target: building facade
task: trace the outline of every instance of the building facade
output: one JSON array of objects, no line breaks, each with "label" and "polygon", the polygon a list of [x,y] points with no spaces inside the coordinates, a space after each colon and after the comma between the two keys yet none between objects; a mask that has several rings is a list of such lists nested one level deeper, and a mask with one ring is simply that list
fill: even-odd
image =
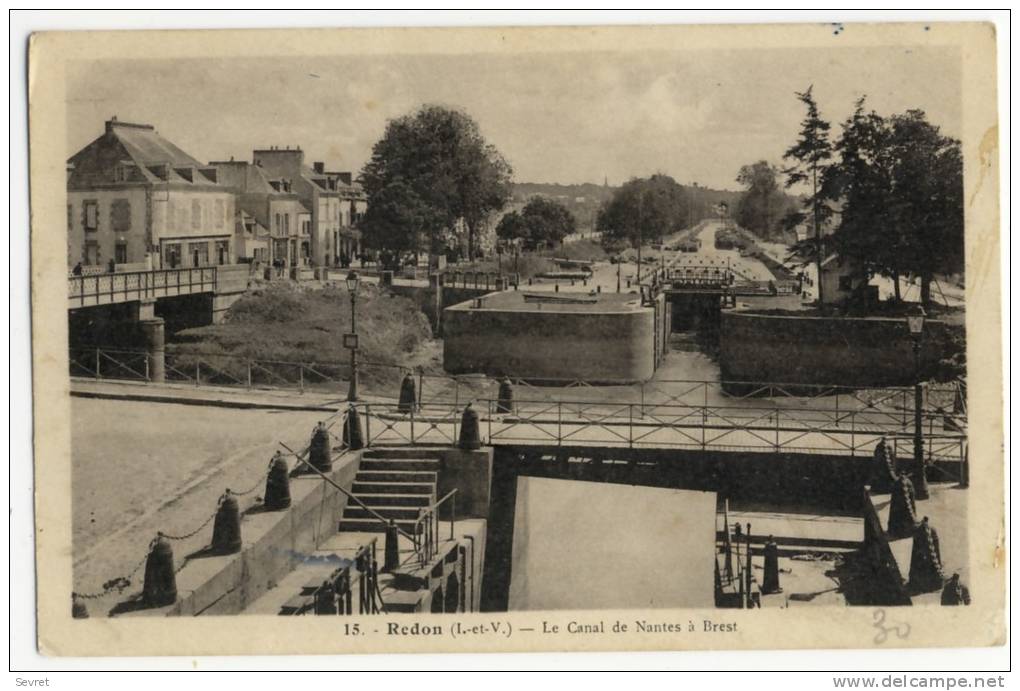
[{"label": "building facade", "polygon": [[250,219],[244,223],[244,236],[238,236],[238,244],[245,252],[238,251],[239,260],[251,263],[259,262],[280,270],[311,265],[311,233],[310,212],[293,188],[292,180],[284,177],[273,177],[262,167],[253,163],[230,160],[209,163],[216,169],[221,184],[230,188],[236,194],[236,204],[239,212]]},{"label": "building facade", "polygon": [[68,266],[73,267],[80,263],[85,269],[107,268],[111,260],[119,270],[200,266],[235,263],[235,194],[219,183],[216,169],[203,164],[157,133],[152,125],[119,122],[114,118],[105,123],[105,133],[68,160],[67,196]]},{"label": "building facade", "polygon": [[304,152],[299,148],[272,148],[253,150],[253,165],[263,170],[272,179],[284,181],[307,209],[308,233],[298,246],[299,250],[307,241],[309,265],[314,267],[337,266],[344,257],[352,258],[361,253],[360,235],[355,226],[366,209],[365,196],[353,182],[351,173],[327,171],[323,162],[314,162],[311,167],[305,165]]}]

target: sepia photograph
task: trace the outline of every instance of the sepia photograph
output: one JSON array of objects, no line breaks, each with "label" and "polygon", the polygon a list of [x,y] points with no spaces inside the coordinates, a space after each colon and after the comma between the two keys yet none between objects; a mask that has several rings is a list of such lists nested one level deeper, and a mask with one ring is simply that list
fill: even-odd
[{"label": "sepia photograph", "polygon": [[988,24],[859,24],[41,33],[31,37],[28,58],[31,139],[33,340],[39,650],[44,655],[119,655],[954,646],[1004,643],[1003,478],[995,29]]}]

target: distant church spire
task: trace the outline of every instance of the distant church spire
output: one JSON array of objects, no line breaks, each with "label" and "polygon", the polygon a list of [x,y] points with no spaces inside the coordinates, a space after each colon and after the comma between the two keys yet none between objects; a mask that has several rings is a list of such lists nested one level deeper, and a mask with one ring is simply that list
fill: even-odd
[{"label": "distant church spire", "polygon": [[604,179],[604,187],[607,188],[608,188],[608,176],[606,175]]}]

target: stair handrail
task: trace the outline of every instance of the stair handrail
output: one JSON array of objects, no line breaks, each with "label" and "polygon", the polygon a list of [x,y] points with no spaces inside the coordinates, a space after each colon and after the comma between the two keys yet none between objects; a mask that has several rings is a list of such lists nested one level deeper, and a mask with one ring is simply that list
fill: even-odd
[{"label": "stair handrail", "polygon": [[[449,540],[454,539],[454,526],[456,519],[456,502],[455,498],[458,491],[455,487],[443,497],[437,501],[424,508],[420,508],[418,517],[414,523],[414,537],[412,541],[415,551],[419,558],[419,563],[424,566],[428,563],[437,552],[436,547],[439,541],[438,524],[439,506],[452,499],[451,503],[450,532]],[[421,531],[421,525],[427,521],[427,530]]]},{"label": "stair handrail", "polygon": [[[384,517],[366,504],[351,492],[346,489],[337,483],[303,457],[303,454],[299,454],[282,442],[279,442],[282,447],[286,449],[297,458],[299,462],[312,470],[333,487],[341,492],[350,500],[354,502],[361,508],[368,512],[371,517],[379,521],[386,527],[390,527],[390,520]],[[401,529],[397,526],[395,526],[397,533],[414,542],[415,538]]]}]

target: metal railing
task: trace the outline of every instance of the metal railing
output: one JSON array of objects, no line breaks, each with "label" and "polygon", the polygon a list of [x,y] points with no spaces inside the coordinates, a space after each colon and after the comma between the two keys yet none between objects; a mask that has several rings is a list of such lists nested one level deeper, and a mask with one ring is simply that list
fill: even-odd
[{"label": "metal railing", "polygon": [[195,268],[165,269],[96,274],[68,277],[68,297],[71,307],[104,304],[213,291],[216,285],[217,266]]},{"label": "metal railing", "polygon": [[[336,569],[311,595],[312,604],[311,611],[317,615],[351,615],[355,614],[366,615],[385,613],[385,606],[381,594],[378,577],[378,564],[376,556],[376,541],[374,537],[369,543],[360,547],[352,561]],[[356,613],[354,607],[354,585],[357,585],[358,600]],[[309,613],[306,608],[295,613],[300,614]]]},{"label": "metal railing", "polygon": [[[501,401],[483,397],[472,402],[480,417],[482,442],[489,445],[598,446],[626,448],[666,448],[707,451],[733,451],[868,456],[883,437],[906,449],[913,439],[913,415],[906,417],[880,410],[789,409],[771,405],[745,406],[559,401],[515,400],[512,412],[500,412]],[[427,404],[403,413],[391,404],[365,403],[357,405],[364,420],[367,445],[423,445],[456,443],[463,408],[449,404]],[[925,456],[933,461],[962,462],[966,454],[966,433],[945,426],[944,416],[937,413],[923,412]]]},{"label": "metal railing", "polygon": [[[839,385],[672,379],[657,379],[644,382],[605,379],[597,381],[552,378],[496,377],[479,374],[459,375],[427,374],[422,370],[384,363],[358,362],[361,387],[374,397],[397,400],[402,379],[409,373],[415,378],[418,405],[436,403],[458,405],[477,399],[495,398],[501,381],[509,378],[517,396],[536,401],[635,403],[647,407],[666,404],[715,405],[735,405],[743,402],[760,407],[763,400],[778,408],[831,410],[835,412],[866,411],[881,412],[906,424],[913,413],[913,387],[900,386],[865,388]],[[169,348],[165,354],[166,381],[202,385],[318,391],[337,390],[350,381],[349,361],[295,361],[249,358],[233,355]],[[70,376],[97,379],[149,381],[145,350],[87,347],[70,349]],[[960,427],[966,427],[966,387],[963,381],[924,384],[924,410],[956,419]]]},{"label": "metal railing", "polygon": [[[427,507],[420,508],[413,529],[415,551],[421,567],[427,566],[438,553],[441,543],[454,540],[454,527],[456,520],[456,501],[457,489],[453,489],[441,499]],[[444,541],[440,534],[440,508],[449,501],[450,506],[449,525],[449,538]]]}]

